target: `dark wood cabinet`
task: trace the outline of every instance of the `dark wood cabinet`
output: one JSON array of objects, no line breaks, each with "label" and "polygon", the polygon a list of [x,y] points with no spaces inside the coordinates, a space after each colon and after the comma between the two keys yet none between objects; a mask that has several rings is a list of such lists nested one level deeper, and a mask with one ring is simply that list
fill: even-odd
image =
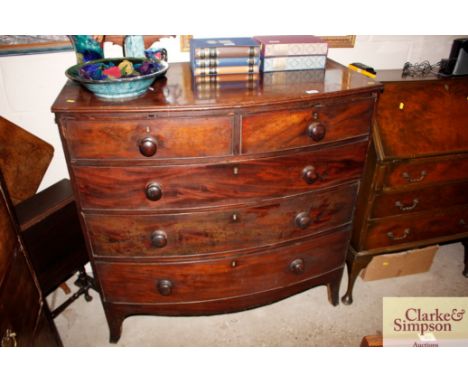
[{"label": "dark wood cabinet", "polygon": [[123,318],[135,314],[200,315],[233,312],[274,302],[317,285],[328,285],[333,305],[338,303],[338,292],[351,231],[352,218],[358,189],[369,144],[369,134],[380,85],[331,61],[326,70],[311,76],[312,71],[265,75],[258,88],[211,89],[200,94],[193,86],[189,64],[172,64],[166,78],[156,81],[151,91],[139,98],[122,102],[102,101],[75,83],[67,82],[53,107],[60,130],[88,248],[99,284],[112,342],[119,340]]},{"label": "dark wood cabinet", "polygon": [[61,341],[55,326],[52,320],[50,312],[42,294],[39,283],[21,237],[11,201],[0,171],[0,336],[1,346],[61,346]]},{"label": "dark wood cabinet", "polygon": [[[369,153],[365,177],[359,196],[350,250],[347,260],[349,279],[348,290],[342,302],[352,303],[352,290],[358,274],[376,255],[421,247],[433,244],[467,239],[468,234],[468,148],[468,77],[441,78],[431,75],[420,77],[401,77],[401,71],[380,71],[377,80],[384,82],[384,90],[378,102],[376,123],[373,130],[372,146]],[[466,254],[464,275],[468,277],[468,260]]]}]

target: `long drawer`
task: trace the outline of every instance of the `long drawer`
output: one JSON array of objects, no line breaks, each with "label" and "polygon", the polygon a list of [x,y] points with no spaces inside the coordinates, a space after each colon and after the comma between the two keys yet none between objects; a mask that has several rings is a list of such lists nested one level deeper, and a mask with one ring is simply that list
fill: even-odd
[{"label": "long drawer", "polygon": [[242,120],[242,153],[250,153],[270,152],[272,151],[332,142],[368,134],[371,123],[374,98],[362,99],[364,100],[343,102],[336,104],[297,110],[266,112],[244,116]]},{"label": "long drawer", "polygon": [[415,186],[419,187],[431,184],[441,183],[451,181],[465,181],[468,173],[468,155],[454,155],[443,158],[428,158],[413,160],[406,162],[399,163],[389,166],[384,181],[384,187],[389,188],[395,188],[405,186]]},{"label": "long drawer", "polygon": [[179,214],[140,215],[112,215],[86,214],[85,219],[92,245],[94,256],[125,257],[164,257],[178,255],[195,255],[215,252],[230,251],[269,245],[303,237],[345,224],[350,223],[357,191],[357,183],[324,192],[311,192],[305,195],[278,199],[253,207],[216,211]]},{"label": "long drawer", "polygon": [[143,304],[174,303],[220,299],[253,294],[284,287],[309,279],[343,266],[345,251],[348,244],[350,231],[347,229],[312,240],[273,250],[247,255],[231,256],[216,260],[193,262],[139,264],[133,263],[103,262],[97,261],[95,264],[100,277],[104,300],[108,302]]},{"label": "long drawer", "polygon": [[383,193],[377,195],[374,200],[370,213],[370,218],[379,218],[396,215],[405,214],[424,211],[432,209],[445,208],[457,205],[468,204],[468,182],[463,182],[459,183],[453,183],[434,186],[428,186],[408,191],[401,192]]},{"label": "long drawer", "polygon": [[247,160],[240,158],[238,162],[207,165],[110,167],[73,166],[73,171],[82,208],[91,209],[140,210],[145,209],[156,210],[194,208],[204,206],[216,206],[239,203],[249,199],[287,196],[301,193],[324,187],[330,187],[346,181],[360,178],[366,154],[368,142],[364,141],[324,150],[319,150],[263,159],[253,159]]},{"label": "long drawer", "polygon": [[372,249],[402,244],[409,242],[416,242],[428,239],[434,239],[468,232],[468,205],[461,206],[435,212],[431,211],[421,213],[417,213],[404,216],[393,217],[368,221],[368,230],[363,249]]},{"label": "long drawer", "polygon": [[233,116],[218,117],[166,118],[160,118],[153,120],[138,119],[138,115],[132,120],[69,120],[63,128],[63,133],[66,138],[71,159],[122,159],[173,158],[202,157],[231,155],[233,143]]}]

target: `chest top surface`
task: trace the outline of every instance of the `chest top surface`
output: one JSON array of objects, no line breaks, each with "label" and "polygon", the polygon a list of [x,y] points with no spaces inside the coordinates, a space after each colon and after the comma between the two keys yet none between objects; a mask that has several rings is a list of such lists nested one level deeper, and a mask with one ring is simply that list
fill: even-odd
[{"label": "chest top surface", "polygon": [[374,132],[375,142],[381,159],[400,159],[468,152],[468,77],[438,77],[432,74],[422,77],[402,77],[400,70],[380,71],[377,80],[382,81],[384,85],[384,92],[380,95],[377,111],[377,126]]},{"label": "chest top surface", "polygon": [[332,98],[341,95],[348,95],[364,93],[382,88],[379,83],[352,71],[333,61],[328,60],[326,70],[314,70],[268,73],[262,74],[260,81],[252,86],[241,83],[236,86],[230,84],[208,85],[195,83],[189,63],[172,63],[165,78],[157,79],[147,93],[139,98],[122,102],[100,100],[77,83],[68,80],[52,107],[53,112],[124,112],[167,111],[200,111],[216,109],[233,109],[296,102],[312,102],[316,99]]}]

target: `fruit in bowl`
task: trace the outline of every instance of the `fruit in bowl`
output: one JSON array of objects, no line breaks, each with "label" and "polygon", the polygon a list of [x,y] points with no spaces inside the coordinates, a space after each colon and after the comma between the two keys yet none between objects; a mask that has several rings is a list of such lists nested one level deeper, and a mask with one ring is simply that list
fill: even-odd
[{"label": "fruit in bowl", "polygon": [[145,93],[154,81],[165,74],[169,67],[168,63],[164,61],[154,59],[134,58],[123,58],[101,59],[72,66],[65,72],[66,76],[72,80],[77,81],[96,95],[101,98],[108,99],[124,99],[136,97]]}]

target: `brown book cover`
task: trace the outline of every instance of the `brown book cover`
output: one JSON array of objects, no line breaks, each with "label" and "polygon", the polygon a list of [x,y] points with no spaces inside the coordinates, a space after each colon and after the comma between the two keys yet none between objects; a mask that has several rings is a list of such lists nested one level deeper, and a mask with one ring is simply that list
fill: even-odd
[{"label": "brown book cover", "polygon": [[194,68],[194,76],[206,75],[205,76],[211,75],[230,74],[242,74],[255,73],[259,73],[259,66],[258,65],[254,66],[234,66],[218,67]]},{"label": "brown book cover", "polygon": [[311,35],[292,35],[290,36],[255,36],[254,40],[258,41],[261,45],[261,55],[264,57],[287,56],[299,56],[322,55],[327,55],[328,49],[328,44],[319,37]]},{"label": "brown book cover", "polygon": [[252,81],[256,81],[260,78],[258,73],[250,73],[246,74],[227,74],[208,76],[196,76],[194,77],[196,85],[197,84],[214,83],[235,82]]}]

